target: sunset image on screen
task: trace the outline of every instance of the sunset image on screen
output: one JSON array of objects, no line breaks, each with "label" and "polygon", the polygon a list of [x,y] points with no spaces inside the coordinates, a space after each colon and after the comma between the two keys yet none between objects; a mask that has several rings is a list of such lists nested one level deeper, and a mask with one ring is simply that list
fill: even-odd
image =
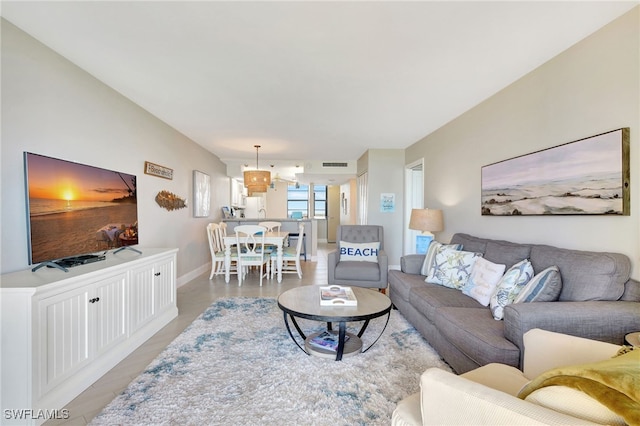
[{"label": "sunset image on screen", "polygon": [[138,243],[137,202],[137,183],[134,175],[25,152],[25,175],[27,187],[30,240],[30,262],[35,263]]}]

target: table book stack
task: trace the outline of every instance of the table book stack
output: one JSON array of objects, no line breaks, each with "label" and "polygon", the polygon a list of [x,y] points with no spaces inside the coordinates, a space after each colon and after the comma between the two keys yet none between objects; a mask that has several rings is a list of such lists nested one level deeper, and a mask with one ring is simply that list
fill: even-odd
[{"label": "table book stack", "polygon": [[320,286],[320,306],[357,306],[357,300],[351,287],[346,287],[334,285],[330,286]]},{"label": "table book stack", "polygon": [[[328,331],[324,331],[309,340],[309,344],[317,348],[333,351],[333,352],[337,351],[338,346],[339,342],[338,334],[335,332]],[[349,340],[350,336],[345,334],[345,343]]]}]

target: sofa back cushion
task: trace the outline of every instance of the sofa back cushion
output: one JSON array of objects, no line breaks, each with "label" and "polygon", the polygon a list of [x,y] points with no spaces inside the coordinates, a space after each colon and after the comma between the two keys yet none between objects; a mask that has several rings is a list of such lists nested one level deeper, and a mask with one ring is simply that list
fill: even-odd
[{"label": "sofa back cushion", "polygon": [[488,241],[484,255],[484,258],[492,262],[500,264],[505,264],[507,269],[520,262],[530,257],[531,245],[520,244],[503,241]]},{"label": "sofa back cushion", "polygon": [[453,235],[451,242],[453,244],[462,244],[462,250],[482,253],[485,259],[497,264],[504,264],[507,269],[519,262],[530,257],[531,245],[514,243],[507,241],[486,239],[472,236],[467,234],[458,233]]},{"label": "sofa back cushion", "polygon": [[565,301],[618,300],[622,296],[631,271],[631,264],[628,257],[617,253],[593,252],[564,249],[543,245],[534,245],[531,250],[531,261],[535,271],[541,271],[555,264],[560,270],[562,281],[562,289],[558,301]]},{"label": "sofa back cushion", "polygon": [[488,240],[486,239],[475,237],[467,234],[461,233],[455,233],[452,237],[450,244],[462,244],[462,249],[466,251],[470,251],[484,254]]}]

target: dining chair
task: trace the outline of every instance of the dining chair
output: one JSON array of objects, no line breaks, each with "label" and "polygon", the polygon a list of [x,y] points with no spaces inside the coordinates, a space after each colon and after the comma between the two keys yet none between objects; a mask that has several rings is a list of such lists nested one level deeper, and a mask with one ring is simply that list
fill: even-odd
[{"label": "dining chair", "polygon": [[[214,275],[218,275],[220,271],[224,266],[224,252],[219,248],[218,238],[217,234],[219,230],[219,224],[215,223],[209,223],[206,228],[212,264],[211,271],[209,279],[212,279]],[[222,253],[222,256],[218,256],[218,253]]]},{"label": "dining chair", "polygon": [[[300,279],[302,277],[302,273],[300,257],[303,242],[303,238],[298,238],[296,247],[289,247],[283,248],[282,257],[282,273],[297,273]],[[277,270],[277,253],[271,253],[271,278]],[[299,232],[304,233],[304,223],[299,223]]]},{"label": "dining chair", "polygon": [[[280,232],[281,228],[281,222],[273,221],[264,221],[257,224],[260,226],[264,226],[267,230],[267,232]],[[273,244],[265,244],[265,253],[268,257],[277,250],[277,246]],[[269,269],[270,263],[268,265],[267,275],[271,277],[274,275],[269,273]]]},{"label": "dining chair", "polygon": [[[214,275],[224,275],[225,271],[225,250],[222,227],[216,223],[209,223],[206,228],[212,262],[212,267],[209,279],[212,279]],[[231,252],[232,267],[230,269],[230,273],[236,273],[236,269],[235,265],[237,262],[237,250],[232,247]]]},{"label": "dining chair", "polygon": [[260,286],[262,286],[263,278],[265,274],[265,266],[271,258],[264,253],[264,240],[266,231],[265,227],[257,225],[239,225],[234,228],[236,236],[238,263],[238,281],[240,286],[250,266],[260,266]]}]

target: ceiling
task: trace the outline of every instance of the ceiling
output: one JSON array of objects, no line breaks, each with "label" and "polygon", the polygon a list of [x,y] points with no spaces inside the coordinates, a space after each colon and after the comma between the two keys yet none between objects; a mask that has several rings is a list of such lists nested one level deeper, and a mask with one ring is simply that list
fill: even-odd
[{"label": "ceiling", "polygon": [[[355,161],[369,149],[406,148],[637,5],[639,1],[466,1],[353,1],[349,2],[201,1],[70,1],[64,2],[2,1],[0,11],[3,17],[219,157],[236,177],[245,165],[254,167],[258,143],[260,169],[271,167],[280,178],[336,184],[355,171]],[[347,174],[332,169],[319,174],[321,162],[349,162]]]}]

